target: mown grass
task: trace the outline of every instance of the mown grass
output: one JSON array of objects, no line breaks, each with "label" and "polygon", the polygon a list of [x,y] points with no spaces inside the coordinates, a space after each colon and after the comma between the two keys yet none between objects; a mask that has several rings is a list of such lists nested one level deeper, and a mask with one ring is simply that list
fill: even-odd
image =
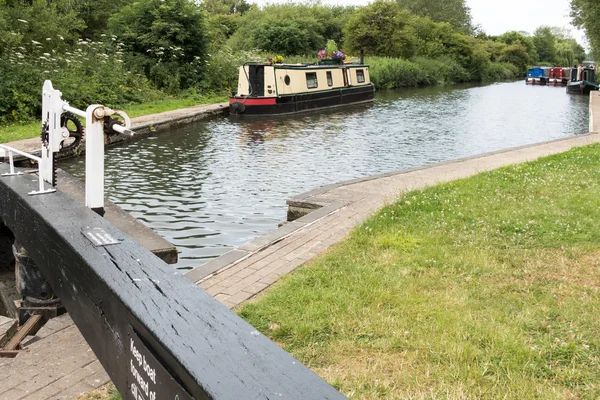
[{"label": "mown grass", "polygon": [[76,400],[122,400],[121,396],[112,383],[109,383],[89,393],[79,396]]},{"label": "mown grass", "polygon": [[[221,95],[204,95],[203,97],[195,96],[179,98],[169,98],[145,103],[125,105],[122,108],[131,118],[189,107],[197,105],[223,102],[227,101],[227,96]],[[28,123],[0,126],[0,143],[6,143],[14,141],[36,137],[40,135],[41,124],[40,120]]]},{"label": "mown grass", "polygon": [[307,266],[286,277],[257,300],[240,308],[240,315],[352,399],[437,398],[501,398],[524,399],[600,398],[600,145],[593,145],[520,165],[505,168],[466,179],[406,194],[393,205],[386,207],[352,232],[350,237]]}]

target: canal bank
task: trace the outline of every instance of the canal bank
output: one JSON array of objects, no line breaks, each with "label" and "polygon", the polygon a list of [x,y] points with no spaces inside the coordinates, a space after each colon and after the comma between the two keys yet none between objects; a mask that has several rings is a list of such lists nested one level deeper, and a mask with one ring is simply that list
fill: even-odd
[{"label": "canal bank", "polygon": [[[139,139],[150,134],[162,133],[184,125],[227,112],[229,108],[229,103],[214,103],[216,104],[201,105],[137,117],[131,120],[133,135],[114,134],[107,137],[108,145],[120,143]],[[40,151],[40,140],[38,136],[33,138],[20,140],[3,144],[15,149],[37,155]],[[4,157],[4,151],[0,148],[0,158]],[[72,156],[72,154],[64,155],[65,156]],[[60,154],[58,158],[62,158]]]},{"label": "canal bank", "polygon": [[591,133],[600,133],[600,91],[594,91],[590,93],[590,108],[589,125],[589,129]]}]

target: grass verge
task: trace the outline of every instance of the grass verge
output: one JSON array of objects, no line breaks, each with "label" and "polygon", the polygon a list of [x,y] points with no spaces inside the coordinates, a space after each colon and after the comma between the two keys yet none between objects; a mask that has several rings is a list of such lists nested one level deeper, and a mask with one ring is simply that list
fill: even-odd
[{"label": "grass verge", "polygon": [[[219,95],[213,95],[209,96],[177,98],[173,98],[138,104],[132,104],[121,107],[131,118],[189,107],[197,105],[223,102],[227,101],[227,97]],[[6,125],[0,127],[0,143],[6,143],[14,141],[36,137],[40,135],[41,121],[29,122],[31,123]]]},{"label": "grass verge", "polygon": [[600,398],[600,195],[600,145],[592,145],[528,163],[510,167],[404,195],[398,202],[385,208],[352,232],[349,238],[307,266],[284,278],[263,296],[239,309],[240,315],[352,399],[439,398]]}]

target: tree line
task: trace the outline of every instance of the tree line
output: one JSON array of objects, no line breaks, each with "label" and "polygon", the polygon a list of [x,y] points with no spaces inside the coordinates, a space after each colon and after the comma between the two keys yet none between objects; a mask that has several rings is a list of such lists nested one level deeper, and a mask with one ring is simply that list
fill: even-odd
[{"label": "tree line", "polygon": [[[542,26],[531,34],[524,32],[508,32],[499,36],[487,36],[480,27],[474,25],[465,0],[378,0],[366,6],[331,6],[314,3],[269,4],[262,7],[244,0],[0,0],[0,123],[29,120],[39,112],[39,90],[44,79],[52,79],[74,105],[102,102],[114,106],[160,98],[166,94],[193,96],[207,91],[225,93],[236,87],[237,69],[243,62],[265,60],[270,55],[281,54],[291,61],[315,61],[317,52],[323,48],[328,40],[334,40],[340,49],[353,57],[364,51],[373,67],[372,78],[379,87],[394,87],[445,82],[476,81],[518,77],[532,64],[569,65],[585,59],[585,50],[562,29]],[[584,21],[584,12],[577,15]],[[572,0],[583,4],[586,0]]]}]

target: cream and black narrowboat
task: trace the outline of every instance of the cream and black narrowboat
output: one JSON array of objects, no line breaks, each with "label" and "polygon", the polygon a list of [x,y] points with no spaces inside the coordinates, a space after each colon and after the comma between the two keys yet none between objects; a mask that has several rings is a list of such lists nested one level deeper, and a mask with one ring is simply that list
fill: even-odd
[{"label": "cream and black narrowboat", "polygon": [[240,67],[237,94],[230,96],[230,113],[236,115],[267,115],[302,112],[359,103],[372,102],[374,95],[374,87],[370,80],[368,64],[283,64],[247,63]]}]

